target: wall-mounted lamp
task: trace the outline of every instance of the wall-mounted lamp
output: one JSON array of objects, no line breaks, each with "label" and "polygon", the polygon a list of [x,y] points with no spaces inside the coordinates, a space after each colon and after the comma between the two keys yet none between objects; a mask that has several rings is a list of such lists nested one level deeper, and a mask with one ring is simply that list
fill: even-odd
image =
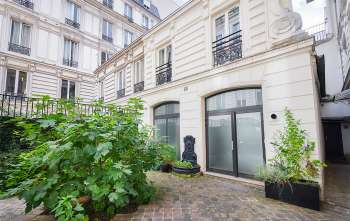
[{"label": "wall-mounted lamp", "polygon": [[271,119],[273,119],[273,120],[277,119],[277,115],[275,114],[271,114]]}]

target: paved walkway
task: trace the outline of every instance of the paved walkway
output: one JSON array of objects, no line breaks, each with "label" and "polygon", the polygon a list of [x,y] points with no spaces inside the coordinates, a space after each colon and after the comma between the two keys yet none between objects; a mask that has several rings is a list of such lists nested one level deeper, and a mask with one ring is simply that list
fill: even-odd
[{"label": "paved walkway", "polygon": [[[241,221],[343,221],[350,221],[350,209],[327,204],[324,204],[321,212],[306,209],[265,198],[264,193],[262,188],[248,185],[243,183],[209,176],[204,176],[191,179],[180,178],[170,174],[163,174],[154,172],[148,175],[158,189],[157,195],[154,200],[148,205],[140,206],[137,212],[131,214],[117,215],[112,221],[126,220],[179,221],[195,220],[193,221],[222,221],[226,220]],[[0,201],[0,221],[15,221],[19,220],[32,221],[48,221],[53,218],[37,215],[41,212],[37,210],[34,214],[23,216],[23,203],[14,199],[4,201]]]}]

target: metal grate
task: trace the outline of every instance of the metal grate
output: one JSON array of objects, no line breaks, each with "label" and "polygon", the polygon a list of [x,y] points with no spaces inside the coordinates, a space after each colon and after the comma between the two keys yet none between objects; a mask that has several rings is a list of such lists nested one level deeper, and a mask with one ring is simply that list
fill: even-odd
[{"label": "metal grate", "polygon": [[237,32],[231,34],[227,36],[217,40],[212,43],[213,44],[212,48],[213,50],[214,66],[222,65],[226,63],[234,61],[238,59],[242,58],[242,40],[241,31],[237,31]]},{"label": "metal grate", "polygon": [[171,62],[164,64],[156,68],[156,85],[161,85],[165,83],[170,82],[172,79],[172,66]]}]

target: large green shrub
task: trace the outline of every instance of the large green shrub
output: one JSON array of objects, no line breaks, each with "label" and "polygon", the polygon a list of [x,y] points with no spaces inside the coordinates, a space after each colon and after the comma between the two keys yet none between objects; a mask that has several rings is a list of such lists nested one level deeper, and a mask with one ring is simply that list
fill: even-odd
[{"label": "large green shrub", "polygon": [[152,140],[152,129],[142,124],[140,118],[143,106],[141,101],[137,99],[131,99],[125,107],[108,106],[107,110],[96,102],[93,115],[87,116],[83,115],[75,105],[67,104],[61,104],[69,109],[67,116],[59,112],[44,116],[36,123],[18,123],[24,130],[24,135],[29,142],[36,147],[33,151],[20,155],[20,163],[13,169],[8,185],[13,187],[7,195],[18,195],[26,201],[26,213],[43,203],[59,220],[87,220],[89,214],[101,214],[110,216],[129,206],[148,202],[154,194],[154,189],[147,181],[145,172],[149,170],[159,162],[161,149],[157,142]]},{"label": "large green shrub", "polygon": [[314,181],[318,177],[320,169],[326,165],[319,160],[313,160],[311,157],[315,149],[315,143],[309,140],[308,136],[305,130],[301,128],[301,122],[295,119],[292,113],[287,109],[285,109],[284,116],[286,125],[283,130],[279,132],[278,136],[272,144],[275,149],[275,157],[270,160],[270,164],[265,168],[259,168],[257,176],[258,178],[265,181],[283,183],[283,182],[304,181]]}]

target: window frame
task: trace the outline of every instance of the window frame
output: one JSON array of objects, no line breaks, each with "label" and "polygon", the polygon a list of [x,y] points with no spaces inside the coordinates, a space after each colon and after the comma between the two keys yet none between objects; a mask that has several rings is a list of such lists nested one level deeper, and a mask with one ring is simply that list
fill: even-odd
[{"label": "window frame", "polygon": [[[126,88],[126,73],[124,69],[120,69],[122,70],[117,71],[116,78],[116,92],[117,92]],[[121,85],[122,88],[120,88],[120,83]]]},{"label": "window frame", "polygon": [[[8,93],[21,96],[25,96],[27,94],[28,90],[28,72],[11,68],[7,68],[6,70],[5,83],[5,94],[9,94]],[[15,71],[15,77],[14,88],[14,92],[9,92],[7,91],[8,83],[8,74],[9,70],[11,70]],[[19,83],[20,73],[24,73],[25,75],[25,86],[23,92],[23,94],[19,94],[18,91],[19,87]]]},{"label": "window frame", "polygon": [[134,62],[134,84],[140,83],[144,81],[144,58],[142,58],[138,59],[138,60]]},{"label": "window frame", "polygon": [[[104,35],[110,38],[112,38],[113,34],[113,26],[112,22],[109,21],[103,18],[102,25],[102,35]],[[104,30],[106,26],[106,32],[105,34]]]},{"label": "window frame", "polygon": [[69,0],[67,0],[67,4],[66,13],[67,18],[77,23],[80,23],[81,11],[81,7],[77,4],[76,3]]},{"label": "window frame", "polygon": [[148,30],[150,27],[149,23],[150,25],[149,18],[149,17],[143,14],[142,17],[142,23],[143,27],[147,28]]},{"label": "window frame", "polygon": [[[235,33],[236,32],[230,33],[230,26],[229,21],[230,23],[229,13],[234,10],[237,9],[238,9],[238,13],[237,18],[238,16],[238,22],[237,22],[239,26],[238,31],[241,30],[241,20],[242,22],[241,15],[241,9],[239,4],[235,4],[237,5],[234,5],[224,12],[220,13],[214,17],[213,22],[214,35],[213,37],[214,41],[217,41],[231,34]],[[217,27],[216,22],[220,17],[224,17],[224,30],[223,35],[221,38],[217,38]]]},{"label": "window frame", "polygon": [[[72,100],[76,98],[77,92],[77,83],[75,81],[67,79],[62,78],[61,80],[60,78],[60,97],[61,99]],[[63,81],[67,81],[67,92],[66,96],[68,97],[64,98],[62,97],[62,93]],[[71,85],[72,81],[74,84],[74,96],[75,97],[71,98],[70,93]]]},{"label": "window frame", "polygon": [[[171,43],[169,43],[162,47],[158,48],[157,53],[157,57],[158,67],[172,62],[172,47]],[[162,56],[161,54],[162,51]]]},{"label": "window frame", "polygon": [[124,47],[126,47],[132,43],[133,39],[133,33],[128,30],[125,29],[124,32]]},{"label": "window frame", "polygon": [[127,18],[132,19],[133,19],[133,10],[132,6],[125,2],[124,3],[124,14]]},{"label": "window frame", "polygon": [[[76,62],[78,63],[79,59],[79,42],[73,40],[68,38],[64,37],[64,45],[63,49],[64,49],[63,55],[63,59],[69,59],[69,60],[71,63]],[[65,57],[66,55],[66,50],[65,43],[66,41],[69,42],[69,52],[67,53],[69,57]],[[75,49],[75,48],[76,48],[76,52]],[[75,46],[77,47],[73,47]]]},{"label": "window frame", "polygon": [[[15,44],[24,47],[31,48],[32,32],[32,25],[29,24],[25,22],[12,18],[11,19],[11,24],[10,37],[9,41],[11,44]],[[18,38],[18,42],[12,42],[13,37],[13,33],[14,25],[15,22],[19,23],[19,29]],[[24,45],[23,42],[23,27],[25,26],[29,27],[29,32],[28,39],[28,45]]]}]

